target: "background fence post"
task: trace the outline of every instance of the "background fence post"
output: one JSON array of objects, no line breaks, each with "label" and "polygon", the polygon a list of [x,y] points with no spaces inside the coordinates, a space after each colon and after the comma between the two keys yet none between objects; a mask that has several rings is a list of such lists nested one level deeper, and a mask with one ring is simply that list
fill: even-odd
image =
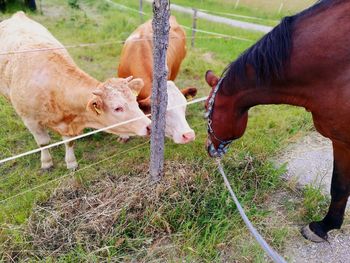
[{"label": "background fence post", "polygon": [[240,0],[236,0],[235,7],[234,8],[236,9],[238,7]]},{"label": "background fence post", "polygon": [[282,1],[278,10],[278,14],[280,14],[281,13],[284,6],[284,2]]},{"label": "background fence post", "polygon": [[150,175],[153,183],[157,182],[162,178],[164,171],[164,151],[165,129],[165,116],[167,105],[167,75],[168,75],[166,63],[166,57],[169,38],[169,33],[170,27],[169,23],[170,11],[170,5],[169,0],[154,0],[153,5],[153,16],[152,25],[154,34],[153,37],[153,74],[152,101],[152,111],[151,109],[152,119],[151,146]]},{"label": "background fence post", "polygon": [[142,24],[144,20],[143,17],[143,0],[139,0],[139,11],[141,22]]},{"label": "background fence post", "polygon": [[197,14],[198,10],[194,8],[193,9],[193,17],[192,32],[191,46],[193,49],[195,42],[195,37],[197,26]]},{"label": "background fence post", "polygon": [[42,4],[42,0],[39,0],[39,11],[41,15],[43,15]]}]

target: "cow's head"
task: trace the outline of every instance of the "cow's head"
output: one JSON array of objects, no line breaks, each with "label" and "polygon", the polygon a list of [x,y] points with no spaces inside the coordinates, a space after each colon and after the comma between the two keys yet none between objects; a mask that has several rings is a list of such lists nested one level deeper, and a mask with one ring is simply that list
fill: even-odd
[{"label": "cow's head", "polygon": [[151,122],[140,109],[136,100],[136,98],[144,85],[142,79],[134,79],[133,81],[131,77],[125,79],[121,78],[115,78],[109,79],[103,83],[96,89],[92,91],[91,98],[87,105],[87,109],[93,120],[92,128],[100,128],[127,121],[136,118],[142,118],[108,130],[108,132],[120,135],[124,135],[128,136],[133,135],[145,136],[150,134],[150,124]]},{"label": "cow's head", "polygon": [[[180,91],[172,81],[168,81],[167,84],[168,99],[168,103],[166,115],[166,126],[165,133],[167,137],[173,139],[174,142],[180,144],[185,144],[190,142],[195,139],[195,133],[189,126],[186,119],[186,98],[191,98],[195,96],[197,92],[197,88],[188,88]],[[151,102],[150,98],[145,99],[139,102],[140,107],[146,114],[151,112]]]}]

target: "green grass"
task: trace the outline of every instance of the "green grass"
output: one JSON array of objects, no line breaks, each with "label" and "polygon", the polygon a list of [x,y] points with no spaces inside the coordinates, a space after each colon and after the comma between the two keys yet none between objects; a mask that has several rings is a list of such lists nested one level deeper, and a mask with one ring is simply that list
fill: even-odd
[{"label": "green grass", "polygon": [[[48,262],[111,261],[128,261],[132,259],[148,261],[159,259],[174,261],[216,261],[261,262],[265,261],[264,253],[251,238],[240,218],[225,188],[212,160],[208,158],[204,148],[206,130],[203,118],[203,105],[188,106],[188,121],[196,132],[196,141],[188,145],[176,145],[167,139],[166,146],[166,175],[160,186],[149,186],[147,176],[149,150],[145,139],[135,138],[127,144],[119,144],[114,135],[100,134],[77,141],[75,151],[81,171],[70,174],[65,168],[63,146],[51,150],[55,165],[54,170],[49,173],[40,173],[40,155],[35,154],[0,166],[0,201],[34,187],[38,188],[23,195],[0,203],[0,256],[9,261],[9,257],[19,260],[29,259]],[[233,144],[224,161],[227,174],[250,219],[274,247],[281,252],[288,230],[284,227],[277,229],[262,223],[271,214],[264,206],[264,202],[275,190],[285,186],[279,177],[284,169],[275,169],[268,159],[296,138],[300,137],[312,127],[310,115],[299,108],[284,106],[260,106],[251,110],[248,127],[245,136]],[[103,192],[104,188],[95,188],[97,183],[112,180],[117,185],[136,186],[125,189],[125,199],[130,198],[140,205],[124,205],[122,200],[119,204],[122,210],[114,222],[112,232],[88,242],[77,242],[74,247],[53,255],[33,245],[33,238],[28,231],[28,223],[33,222],[37,205],[47,207],[50,196],[61,183],[63,188],[74,189],[78,192],[88,193]],[[80,8],[70,8],[67,2],[48,0],[43,2],[44,15],[32,14],[33,18],[44,25],[65,45],[78,43],[105,42],[124,40],[136,28],[140,21],[138,14],[118,10],[101,1],[84,0],[78,2]],[[176,82],[180,88],[190,85],[198,87],[200,96],[208,94],[209,90],[204,81],[205,70],[212,69],[220,74],[224,67],[252,43],[229,39],[197,39],[194,49],[189,48],[188,53]],[[31,136],[8,102],[0,98],[0,159],[38,147]],[[68,49],[79,66],[93,76],[101,80],[115,75],[121,48],[120,44]],[[206,30],[257,40],[261,35],[199,20],[199,27]],[[311,199],[317,194],[306,194],[305,203],[311,215],[313,200],[323,201],[319,198]],[[181,14],[176,15],[181,24],[191,26],[191,18]],[[119,2],[137,8],[137,1],[131,3],[125,0]],[[145,142],[144,148],[126,151]],[[145,5],[145,11],[151,13],[150,6]],[[110,159],[93,166],[88,166],[106,159]],[[52,134],[54,140],[60,140],[57,135]],[[58,194],[64,195],[63,190],[56,190]],[[158,251],[152,248],[159,242]],[[143,188],[135,183],[141,181]],[[9,17],[8,13],[0,18]]]},{"label": "green grass", "polygon": [[[294,14],[306,8],[315,2],[314,0],[287,0],[283,1],[279,0],[240,0],[238,5],[236,8],[236,0],[217,1],[213,0],[197,0],[193,1],[187,0],[174,0],[173,3],[193,8],[208,10],[209,12],[219,16],[223,16],[234,19],[237,19],[249,22],[268,25],[276,25],[276,22],[285,16]],[[259,19],[236,17],[231,15],[249,16],[257,18]],[[279,13],[281,2],[284,2],[283,7]]]}]

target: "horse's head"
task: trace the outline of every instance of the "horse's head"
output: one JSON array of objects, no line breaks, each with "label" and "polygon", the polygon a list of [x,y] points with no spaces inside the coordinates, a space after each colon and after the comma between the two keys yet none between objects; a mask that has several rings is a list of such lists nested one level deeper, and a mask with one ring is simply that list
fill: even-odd
[{"label": "horse's head", "polygon": [[241,108],[238,104],[239,92],[228,95],[227,96],[223,90],[223,86],[227,85],[224,78],[220,79],[214,75],[212,71],[207,71],[205,78],[207,82],[212,88],[209,96],[207,100],[206,105],[208,112],[208,131],[207,148],[208,152],[211,157],[221,157],[226,153],[228,145],[234,140],[240,138],[243,134],[246,128],[248,116],[247,109]]}]

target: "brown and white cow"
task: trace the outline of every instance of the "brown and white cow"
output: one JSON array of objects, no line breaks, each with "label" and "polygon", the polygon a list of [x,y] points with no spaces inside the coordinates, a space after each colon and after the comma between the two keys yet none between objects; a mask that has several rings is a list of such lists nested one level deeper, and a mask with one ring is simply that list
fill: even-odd
[{"label": "brown and white cow", "polygon": [[[78,68],[64,47],[51,34],[46,28],[30,19],[22,12],[18,12],[10,18],[0,23],[0,53],[13,52],[17,54],[0,55],[0,91],[12,104],[14,108],[34,137],[38,145],[42,146],[49,143],[50,138],[46,129],[49,128],[57,132],[65,138],[78,135],[87,127],[98,129],[134,118],[141,118],[140,120],[108,130],[108,132],[124,136],[137,135],[144,136],[149,134],[150,121],[139,108],[135,93],[138,94],[144,85],[142,79],[133,79],[112,78],[102,83],[93,78]],[[77,165],[72,143],[67,143],[65,160],[68,169],[75,169]],[[51,168],[53,164],[49,150],[42,150],[41,155],[41,165],[43,169]],[[25,52],[36,49],[56,49],[54,50]]]},{"label": "brown and white cow", "polygon": [[[150,100],[152,91],[153,69],[153,33],[151,19],[145,23],[139,26],[129,37],[126,41],[122,50],[118,71],[118,77],[134,76],[143,79],[146,84],[139,94],[137,99],[142,110],[146,113],[150,113]],[[171,15],[170,21],[169,44],[167,54],[168,80],[167,86],[168,94],[168,108],[187,103],[184,97],[192,97],[196,95],[197,88],[188,88],[181,91],[175,86],[174,81],[179,71],[181,63],[186,55],[186,35],[184,31],[177,22],[175,17]],[[175,143],[187,143],[195,140],[195,133],[189,126],[185,118],[186,106],[167,111],[166,118],[166,136],[172,138]]]}]

